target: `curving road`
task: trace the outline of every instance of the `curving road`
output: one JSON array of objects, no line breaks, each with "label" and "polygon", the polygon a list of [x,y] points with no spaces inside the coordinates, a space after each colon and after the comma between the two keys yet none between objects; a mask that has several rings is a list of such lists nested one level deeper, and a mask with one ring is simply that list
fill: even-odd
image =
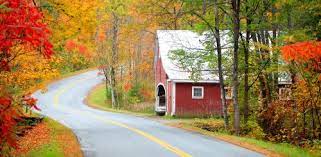
[{"label": "curving road", "polygon": [[83,151],[86,157],[192,157],[220,157],[224,156],[229,157],[253,157],[262,156],[261,154],[218,140],[206,136],[167,126],[154,120],[128,115],[97,110],[86,106],[83,101],[91,88],[101,82],[103,78],[97,75],[98,71],[91,71],[61,80],[49,85],[48,92],[41,94],[39,91],[33,94],[38,99],[38,103],[41,109],[42,114],[46,115],[71,128],[79,139]]}]

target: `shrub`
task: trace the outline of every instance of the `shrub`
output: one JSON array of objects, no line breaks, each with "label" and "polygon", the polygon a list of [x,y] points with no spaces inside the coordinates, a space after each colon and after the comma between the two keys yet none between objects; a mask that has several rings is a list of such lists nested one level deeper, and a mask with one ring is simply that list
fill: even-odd
[{"label": "shrub", "polygon": [[192,122],[192,126],[194,126],[202,129],[205,130],[213,132],[219,132],[224,130],[225,129],[224,126],[224,122],[222,120],[214,119],[196,119]]},{"label": "shrub", "polygon": [[248,121],[246,124],[242,123],[241,129],[241,133],[246,136],[258,139],[262,139],[264,138],[266,134],[264,133],[262,128],[261,128],[257,122],[252,120],[253,121]]}]

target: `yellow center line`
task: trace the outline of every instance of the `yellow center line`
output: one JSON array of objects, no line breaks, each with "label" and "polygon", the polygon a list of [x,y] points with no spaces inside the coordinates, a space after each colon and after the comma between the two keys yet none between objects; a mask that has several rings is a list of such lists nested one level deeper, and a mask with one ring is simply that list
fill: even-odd
[{"label": "yellow center line", "polygon": [[[154,136],[150,134],[136,128],[131,127],[127,125],[116,121],[110,120],[100,116],[95,115],[92,113],[88,112],[84,113],[86,112],[75,111],[79,114],[85,115],[86,114],[92,117],[105,123],[110,124],[121,127],[127,129],[144,137],[150,140],[151,141],[156,143],[179,156],[180,157],[192,157],[191,155],[181,150]],[[64,88],[60,89],[55,95],[54,98],[54,103],[55,107],[58,107],[59,102],[59,98],[62,94],[68,90],[73,88],[74,87],[78,84],[94,77],[90,77],[88,78],[84,78],[69,84],[69,85]],[[60,108],[63,108],[63,106],[60,106]]]}]

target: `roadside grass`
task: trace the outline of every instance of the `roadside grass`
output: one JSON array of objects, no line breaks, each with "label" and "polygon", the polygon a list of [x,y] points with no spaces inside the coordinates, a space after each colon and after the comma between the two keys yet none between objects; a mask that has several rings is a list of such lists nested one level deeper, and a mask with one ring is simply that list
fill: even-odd
[{"label": "roadside grass", "polygon": [[297,147],[287,143],[275,143],[259,140],[251,138],[243,137],[232,136],[231,138],[235,138],[238,140],[256,145],[266,149],[272,151],[279,153],[285,156],[294,157],[302,157],[319,156],[316,154],[310,153],[309,151],[299,147]]},{"label": "roadside grass", "polygon": [[62,150],[60,149],[58,144],[56,143],[51,143],[44,145],[37,149],[38,150],[33,150],[24,157],[36,157],[40,156],[47,157],[63,157],[64,155]]},{"label": "roadside grass", "polygon": [[89,94],[85,100],[85,102],[88,106],[102,110],[113,112],[124,113],[135,115],[146,116],[152,116],[154,115],[153,108],[154,107],[152,103],[144,103],[132,104],[128,104],[124,106],[120,109],[114,109],[112,108],[110,100],[109,101],[106,97],[106,89],[104,85],[105,84],[99,84],[90,91]]},{"label": "roadside grass", "polygon": [[[303,148],[286,143],[275,143],[259,139],[253,137],[241,136],[242,137],[231,135],[219,129],[216,131],[208,131],[210,126],[208,126],[209,124],[218,125],[222,124],[222,119],[211,118],[207,119],[183,119],[180,121],[173,122],[169,122],[168,125],[176,127],[195,132],[203,134],[209,136],[240,146],[254,151],[259,152],[267,156],[275,156],[298,157],[321,157],[321,150],[310,150],[307,148]],[[201,127],[202,124],[207,127]],[[212,126],[214,128],[218,126]]]},{"label": "roadside grass", "polygon": [[[39,142],[42,144],[40,145],[34,144],[26,154],[21,154],[18,156],[27,157],[82,157],[83,155],[79,145],[77,139],[73,133],[70,129],[55,121],[51,119],[47,118],[45,118],[43,122],[46,128],[50,129],[49,130],[48,136],[46,135],[43,137],[47,139],[37,139],[40,140],[44,140],[44,142]],[[30,133],[26,135],[28,140],[32,140],[33,136],[44,136],[38,133],[37,135],[33,135],[32,129]],[[23,146],[22,144],[22,147],[31,147],[29,146]],[[40,141],[36,141],[32,143],[38,142]]]},{"label": "roadside grass", "polygon": [[93,104],[93,106],[103,108],[111,108],[111,104],[108,100],[107,102],[106,94],[106,90],[104,86],[104,84],[100,84],[97,86],[92,90],[91,91],[89,97],[88,95],[88,100],[90,104]]}]

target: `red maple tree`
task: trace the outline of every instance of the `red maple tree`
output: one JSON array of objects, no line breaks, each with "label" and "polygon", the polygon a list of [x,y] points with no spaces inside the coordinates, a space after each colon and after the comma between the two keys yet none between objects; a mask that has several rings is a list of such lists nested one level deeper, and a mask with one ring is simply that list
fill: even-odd
[{"label": "red maple tree", "polygon": [[[44,16],[37,6],[36,7],[32,0],[0,0],[0,68],[0,72],[6,71],[10,71],[10,62],[14,60],[18,54],[16,47],[22,47],[24,50],[24,54],[33,51],[38,51],[46,57],[50,57],[53,52],[52,47],[53,47],[49,40],[50,32],[46,25],[43,21]],[[11,96],[5,92],[5,85],[0,85],[0,153],[4,146],[9,145],[10,147],[15,146],[15,138],[14,129],[17,122],[16,121],[19,115],[16,108],[13,104],[13,100]],[[30,106],[34,106],[37,100],[30,98],[23,103],[26,103]]]}]

